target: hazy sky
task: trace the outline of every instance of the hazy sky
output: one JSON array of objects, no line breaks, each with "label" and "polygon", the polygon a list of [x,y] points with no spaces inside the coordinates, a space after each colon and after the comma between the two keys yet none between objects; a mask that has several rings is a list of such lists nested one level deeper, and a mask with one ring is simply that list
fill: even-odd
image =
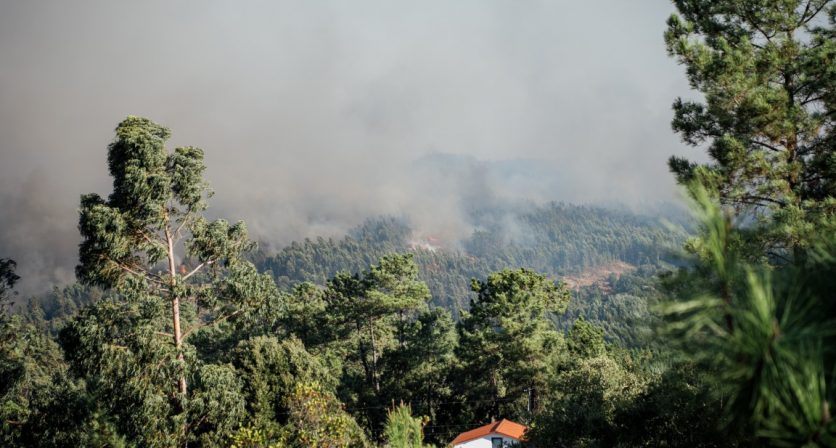
[{"label": "hazy sky", "polygon": [[[335,234],[371,215],[406,215],[429,232],[462,232],[465,227],[458,207],[465,196],[459,189],[476,185],[487,194],[525,196],[538,200],[646,202],[673,198],[675,189],[665,164],[671,154],[697,156],[670,131],[671,104],[676,96],[689,95],[683,68],[667,57],[662,40],[665,20],[674,10],[667,0],[531,1],[158,1],[0,1],[0,248],[0,256],[18,259],[22,276],[47,282],[70,279],[78,242],[76,210],[80,193],[109,193],[105,156],[115,125],[128,114],[144,115],[173,129],[172,145],[195,145],[205,149],[209,180],[216,191],[214,211],[232,219],[245,219],[260,239],[278,241],[318,234]],[[531,158],[555,180],[517,190],[492,178],[480,179],[485,163]],[[472,165],[463,179],[437,176],[415,167],[415,160],[436,153],[471,156]]]}]

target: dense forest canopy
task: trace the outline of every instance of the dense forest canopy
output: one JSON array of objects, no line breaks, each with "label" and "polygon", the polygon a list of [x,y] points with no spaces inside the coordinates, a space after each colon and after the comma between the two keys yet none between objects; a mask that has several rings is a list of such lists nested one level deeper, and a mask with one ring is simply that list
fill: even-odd
[{"label": "dense forest canopy", "polygon": [[673,129],[689,144],[709,153],[704,164],[673,157],[668,165],[690,199],[694,220],[688,223],[603,208],[552,203],[481,206],[466,210],[475,227],[462,241],[452,242],[416,231],[407,220],[373,217],[341,238],[306,238],[272,253],[258,251],[244,223],[209,218],[212,193],[205,179],[204,151],[193,146],[169,147],[170,129],[147,118],[129,116],[118,124],[106,157],[113,188],[109,194],[80,196],[77,283],[35,297],[16,296],[17,261],[0,257],[0,441],[4,446],[179,447],[444,447],[459,433],[504,418],[528,425],[522,445],[537,447],[605,447],[836,446],[836,332],[836,279],[836,135],[836,2],[824,0],[748,1],[677,0],[664,37],[669,54],[684,65],[690,84],[702,94],[697,100],[674,100]]},{"label": "dense forest canopy", "polygon": [[377,258],[391,252],[411,252],[433,294],[433,303],[454,311],[468,308],[470,278],[484,278],[488,273],[511,267],[524,267],[549,274],[556,278],[579,273],[615,262],[662,267],[676,262],[686,233],[683,227],[664,222],[663,217],[651,217],[599,208],[556,204],[511,209],[478,210],[473,213],[484,225],[463,242],[447,247],[430,237],[416,238],[415,233],[405,222],[392,218],[370,219],[341,239],[320,238],[293,243],[273,255],[260,257],[259,266],[272,272],[279,287],[287,288],[306,280],[321,284],[340,271],[357,272],[372,264]]}]

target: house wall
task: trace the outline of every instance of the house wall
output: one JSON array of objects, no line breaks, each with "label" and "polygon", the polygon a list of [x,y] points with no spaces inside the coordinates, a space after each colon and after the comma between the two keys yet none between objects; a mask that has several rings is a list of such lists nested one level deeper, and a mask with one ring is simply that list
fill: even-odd
[{"label": "house wall", "polygon": [[492,448],[491,438],[498,437],[502,437],[504,444],[509,446],[517,443],[517,440],[506,436],[499,435],[494,433],[495,434],[490,434],[478,439],[473,440],[454,446],[454,448]]}]

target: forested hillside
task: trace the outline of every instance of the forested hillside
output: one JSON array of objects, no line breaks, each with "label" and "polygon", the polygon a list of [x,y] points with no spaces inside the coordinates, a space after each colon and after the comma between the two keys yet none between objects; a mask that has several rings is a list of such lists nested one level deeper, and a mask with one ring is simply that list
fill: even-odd
[{"label": "forested hillside", "polygon": [[548,274],[557,279],[616,261],[659,267],[675,263],[685,234],[681,226],[666,225],[661,217],[644,216],[599,208],[551,203],[547,205],[511,209],[501,208],[473,212],[473,220],[482,224],[467,240],[449,247],[433,246],[432,238],[416,239],[413,230],[401,220],[390,218],[373,219],[354,229],[341,239],[316,238],[293,243],[272,256],[260,257],[259,266],[272,272],[279,286],[287,289],[300,282],[309,281],[321,284],[340,271],[359,272],[384,254],[409,252],[414,254],[422,278],[430,288],[433,304],[446,308],[457,316],[459,311],[467,308],[470,298],[470,279],[484,278],[488,273],[511,267],[524,267]]},{"label": "forested hillside", "polygon": [[[452,247],[428,247],[426,242],[416,242],[408,225],[394,218],[370,219],[340,239],[315,238],[293,243],[270,256],[258,252],[252,255],[258,269],[272,273],[280,289],[290,293],[299,283],[308,282],[324,285],[339,272],[360,273],[386,255],[397,253],[411,253],[419,271],[419,276],[428,286],[431,294],[430,305],[447,309],[457,321],[462,311],[468,309],[472,298],[471,280],[485,278],[489,273],[515,267],[524,267],[545,273],[555,280],[570,279],[572,274],[607,268],[612,261],[643,262],[629,272],[604,276],[600,281],[577,287],[566,315],[553,317],[559,328],[566,330],[581,316],[606,329],[606,337],[634,347],[649,335],[649,307],[657,298],[655,277],[660,273],[674,268],[676,249],[684,240],[684,231],[663,224],[661,219],[596,208],[556,204],[541,207],[531,206],[517,218],[532,224],[524,232],[517,226],[517,240],[505,234],[500,226],[477,231],[463,245]],[[44,328],[57,328],[62,317],[73,315],[77,310],[101,297],[101,290],[74,284],[27,300],[26,318]]]}]

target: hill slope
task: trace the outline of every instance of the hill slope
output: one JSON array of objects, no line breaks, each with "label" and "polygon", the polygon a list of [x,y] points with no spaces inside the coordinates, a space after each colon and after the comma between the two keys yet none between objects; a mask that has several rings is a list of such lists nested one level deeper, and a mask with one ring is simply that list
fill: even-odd
[{"label": "hill slope", "polygon": [[472,213],[473,221],[479,223],[473,234],[457,247],[444,247],[430,237],[415,241],[411,228],[403,221],[391,218],[380,218],[367,221],[340,239],[315,238],[293,243],[273,255],[261,258],[260,268],[271,271],[280,287],[288,289],[299,282],[310,281],[321,284],[340,271],[357,272],[366,268],[384,254],[395,252],[413,252],[423,278],[429,285],[433,297],[432,304],[450,309],[456,316],[469,306],[471,278],[484,278],[488,273],[510,267],[525,267],[557,277],[582,278],[585,272],[610,265],[652,266],[657,267],[672,262],[672,248],[680,246],[685,233],[665,226],[656,218],[599,208],[551,203],[544,206],[526,206],[516,210],[480,210]]}]

